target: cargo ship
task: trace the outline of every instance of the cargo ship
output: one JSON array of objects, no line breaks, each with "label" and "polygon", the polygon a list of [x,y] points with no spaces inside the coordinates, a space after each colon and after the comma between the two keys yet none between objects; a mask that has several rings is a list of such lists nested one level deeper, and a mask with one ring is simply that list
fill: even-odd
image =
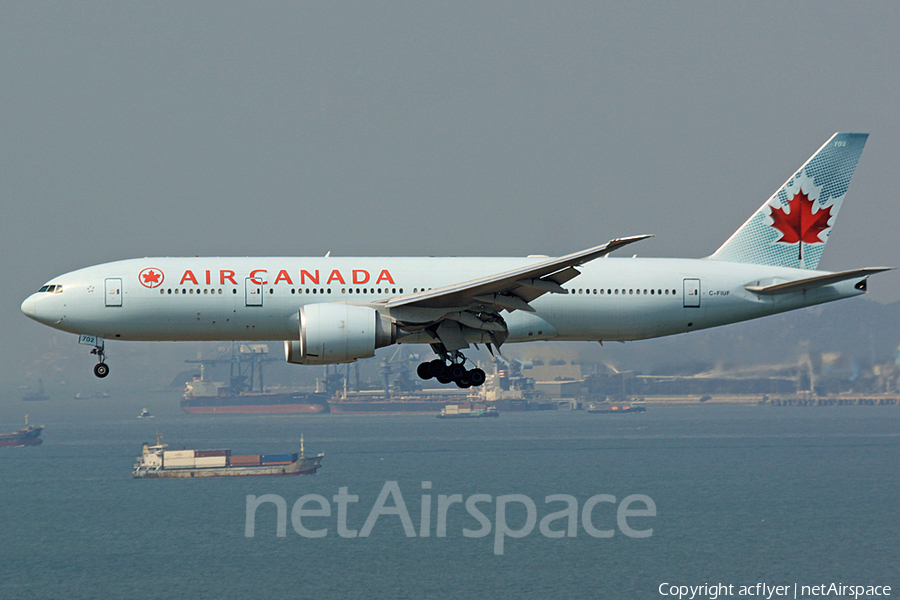
[{"label": "cargo ship", "polygon": [[38,386],[37,390],[26,393],[23,397],[23,401],[44,401],[49,400],[49,396],[45,394],[44,386],[42,380],[39,379]]},{"label": "cargo ship", "polygon": [[133,478],[186,478],[232,476],[257,476],[310,475],[315,474],[320,467],[324,452],[310,457],[305,455],[303,439],[301,435],[300,453],[260,455],[233,455],[230,449],[208,450],[168,450],[168,445],[163,443],[161,434],[157,434],[156,445],[143,444],[142,454],[134,465]]},{"label": "cargo ship", "polygon": [[608,406],[591,403],[587,410],[588,413],[599,414],[621,414],[645,412],[646,410],[644,406],[622,405],[610,405]]},{"label": "cargo ship", "polygon": [[[278,414],[323,413],[329,412],[328,394],[293,391],[267,391],[264,382],[263,364],[277,360],[268,357],[268,346],[264,344],[243,344],[233,343],[229,354],[227,349],[221,348],[208,357],[185,362],[200,364],[200,373],[185,385],[184,395],[180,405],[181,409],[188,414]],[[208,371],[218,365],[228,365],[230,372],[228,383],[207,379]]]},{"label": "cargo ship", "polygon": [[189,414],[275,414],[326,413],[330,411],[328,395],[314,392],[294,392],[268,393],[234,392],[234,388],[215,382],[195,381],[187,383],[184,396],[180,403],[181,410]]},{"label": "cargo ship", "polygon": [[28,415],[25,415],[25,422],[26,427],[15,432],[0,434],[0,447],[34,446],[41,445],[43,441],[40,436],[44,426],[34,427],[28,423]]},{"label": "cargo ship", "polygon": [[458,405],[446,405],[437,416],[438,418],[445,419],[472,418],[499,417],[499,413],[495,407],[482,404],[462,404]]}]

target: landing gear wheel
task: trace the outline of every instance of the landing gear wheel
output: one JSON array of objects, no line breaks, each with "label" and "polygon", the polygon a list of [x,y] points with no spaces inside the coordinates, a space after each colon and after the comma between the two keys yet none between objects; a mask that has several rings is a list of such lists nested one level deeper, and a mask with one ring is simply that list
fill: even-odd
[{"label": "landing gear wheel", "polygon": [[464,377],[455,381],[455,382],[458,387],[464,389],[470,388],[473,384],[468,377]]},{"label": "landing gear wheel", "polygon": [[428,369],[432,377],[438,378],[446,372],[447,367],[443,360],[436,359],[428,362]]},{"label": "landing gear wheel", "polygon": [[436,376],[437,381],[442,384],[446,384],[451,382],[452,381],[453,381],[449,376],[448,374],[444,373],[441,374]]},{"label": "landing gear wheel", "polygon": [[471,383],[471,385],[476,387],[480,386],[484,384],[486,380],[486,375],[484,371],[479,368],[475,368],[468,372],[468,379]]},{"label": "landing gear wheel", "polygon": [[95,365],[93,369],[95,376],[99,378],[105,378],[109,373],[109,368],[106,364],[101,362]]},{"label": "landing gear wheel", "polygon": [[460,364],[451,364],[448,369],[448,374],[452,381],[459,381],[463,380],[467,376],[467,372],[464,366]]},{"label": "landing gear wheel", "polygon": [[418,365],[417,370],[417,374],[421,379],[426,380],[430,379],[434,376],[431,372],[429,363],[423,362]]}]

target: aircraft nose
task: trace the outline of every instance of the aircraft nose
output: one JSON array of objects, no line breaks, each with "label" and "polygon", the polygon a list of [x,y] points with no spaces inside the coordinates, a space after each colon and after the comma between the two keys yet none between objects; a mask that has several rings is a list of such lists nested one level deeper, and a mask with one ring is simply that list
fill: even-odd
[{"label": "aircraft nose", "polygon": [[27,316],[32,319],[36,319],[36,310],[35,305],[36,303],[33,295],[27,298],[21,305],[21,311]]}]

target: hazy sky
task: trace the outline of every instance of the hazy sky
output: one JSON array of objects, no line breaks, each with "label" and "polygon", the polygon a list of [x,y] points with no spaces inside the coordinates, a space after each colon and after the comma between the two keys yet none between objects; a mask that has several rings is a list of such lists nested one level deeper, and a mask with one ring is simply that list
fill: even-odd
[{"label": "hazy sky", "polygon": [[[295,2],[281,3],[63,3],[7,2],[0,4],[0,68],[2,251],[3,380],[16,379],[16,373],[55,333],[20,315],[20,301],[56,274],[120,258],[162,255],[484,255],[563,254],[630,234],[653,233],[659,236],[628,249],[645,256],[705,256],[711,253],[836,130],[871,133],[820,268],[832,270],[881,265],[900,266],[897,238],[900,141],[900,4],[894,2],[696,3],[387,3]],[[872,278],[869,297],[882,303],[900,299],[900,275],[889,273]],[[83,347],[86,379],[92,362]]]}]

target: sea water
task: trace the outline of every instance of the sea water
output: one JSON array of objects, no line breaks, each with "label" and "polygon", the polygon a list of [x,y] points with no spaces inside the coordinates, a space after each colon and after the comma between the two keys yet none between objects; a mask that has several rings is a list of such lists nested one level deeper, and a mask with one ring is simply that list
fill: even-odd
[{"label": "sea water", "polygon": [[[152,419],[136,419],[137,407],[154,403],[152,397],[47,403],[31,410],[46,427],[41,447],[0,448],[0,599],[341,598],[661,598],[660,585],[732,584],[735,597],[741,585],[900,584],[900,472],[900,408],[889,406],[775,407],[755,406],[650,406],[645,414],[593,415],[583,411],[504,413],[497,419],[440,420],[431,415],[191,416],[168,404]],[[231,448],[235,454],[297,452],[302,432],[307,453],[326,453],[317,476],[134,480],[130,472],[143,442],[154,442],[158,430],[172,449]],[[497,553],[498,496],[530,500],[537,520],[523,537],[505,536]],[[360,532],[384,490],[399,492],[409,523],[401,517],[395,492],[384,498],[367,537],[340,535],[335,498],[341,490],[359,500],[346,505],[346,530]],[[322,538],[303,535],[293,526],[292,511],[302,496],[324,497],[331,516],[302,516],[303,530],[326,530]],[[578,504],[573,537],[565,515],[548,524],[548,530],[566,532],[562,538],[542,534],[539,521],[569,505],[546,500],[553,496],[572,496]],[[283,498],[287,510],[284,536],[279,536],[276,504],[264,503],[253,513],[254,533],[248,536],[248,497]],[[627,536],[617,522],[618,505],[629,496],[649,499],[630,506],[644,511],[625,522],[645,537]],[[509,501],[503,519],[509,530],[525,532],[529,515],[524,501]],[[491,530],[478,538],[466,534],[486,530],[464,502],[477,494],[491,498],[476,505]],[[447,509],[444,537],[437,530],[439,496],[462,498]],[[587,525],[613,533],[609,538],[592,536],[582,520],[584,503],[598,495]],[[8,422],[20,407],[5,404],[2,413]],[[321,503],[307,502],[301,509],[322,511]]]}]

